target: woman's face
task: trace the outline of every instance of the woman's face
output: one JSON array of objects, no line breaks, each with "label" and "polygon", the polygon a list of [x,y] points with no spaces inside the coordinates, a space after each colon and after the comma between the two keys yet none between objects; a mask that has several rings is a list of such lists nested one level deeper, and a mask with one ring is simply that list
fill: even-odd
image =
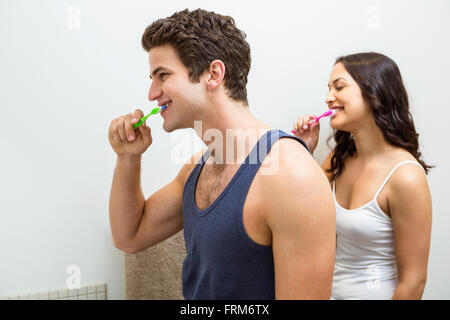
[{"label": "woman's face", "polygon": [[346,70],[343,64],[340,62],[335,64],[330,75],[328,86],[329,88],[329,92],[326,98],[326,103],[330,109],[336,109],[336,114],[332,116],[330,124],[333,129],[338,130],[353,132],[368,122],[366,121],[373,121],[373,117],[371,108],[369,104],[363,96],[361,90],[356,82]]}]

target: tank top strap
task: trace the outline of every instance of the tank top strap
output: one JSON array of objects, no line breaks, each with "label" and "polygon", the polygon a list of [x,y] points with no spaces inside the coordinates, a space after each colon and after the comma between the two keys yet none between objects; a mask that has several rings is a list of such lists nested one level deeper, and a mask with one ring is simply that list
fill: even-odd
[{"label": "tank top strap", "polygon": [[382,190],[392,175],[397,169],[399,167],[404,164],[410,163],[413,164],[420,166],[423,170],[423,167],[416,161],[410,160],[406,160],[400,162],[396,165],[394,167],[390,172],[376,193],[373,199],[375,199],[376,200],[379,194]]},{"label": "tank top strap", "polygon": [[184,193],[188,190],[192,191],[193,187],[194,188],[201,170],[209,157],[210,157],[210,151],[208,148],[202,155],[201,157],[195,165],[194,169],[192,170],[187,179],[183,190],[183,195],[184,197]]},{"label": "tank top strap", "polygon": [[238,205],[243,207],[246,198],[250,187],[257,172],[265,158],[274,144],[282,138],[291,138],[299,142],[309,151],[308,147],[304,141],[297,137],[290,135],[283,131],[278,129],[273,129],[265,133],[251,151],[243,164],[234,178],[237,178],[234,182],[234,189],[230,194],[235,200]]}]

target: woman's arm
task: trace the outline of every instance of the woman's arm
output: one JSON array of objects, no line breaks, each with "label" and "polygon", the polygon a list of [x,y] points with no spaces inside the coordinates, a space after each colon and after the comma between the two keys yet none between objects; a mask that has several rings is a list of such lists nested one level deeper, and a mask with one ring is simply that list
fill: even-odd
[{"label": "woman's arm", "polygon": [[425,174],[421,168],[416,165],[410,164],[406,164],[397,169],[389,184],[389,189],[388,202],[392,219],[394,231],[395,250],[398,274],[398,282],[397,287],[394,293],[393,299],[421,299],[424,290],[427,277],[427,269],[430,243],[432,219],[432,205],[431,196]]}]

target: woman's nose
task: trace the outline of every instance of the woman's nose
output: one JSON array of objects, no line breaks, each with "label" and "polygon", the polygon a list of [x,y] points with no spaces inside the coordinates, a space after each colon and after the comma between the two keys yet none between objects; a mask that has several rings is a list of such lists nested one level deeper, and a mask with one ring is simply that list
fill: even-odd
[{"label": "woman's nose", "polygon": [[327,105],[333,102],[334,100],[335,102],[335,98],[332,90],[330,90],[327,95],[326,98],[325,102]]}]

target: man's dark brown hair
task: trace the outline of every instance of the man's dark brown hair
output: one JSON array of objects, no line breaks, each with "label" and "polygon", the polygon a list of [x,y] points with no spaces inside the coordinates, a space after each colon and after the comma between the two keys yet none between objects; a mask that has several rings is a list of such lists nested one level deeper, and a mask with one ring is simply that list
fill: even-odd
[{"label": "man's dark brown hair", "polygon": [[142,46],[147,52],[154,47],[164,45],[171,45],[176,51],[180,59],[189,71],[190,80],[197,83],[201,75],[210,68],[210,63],[217,59],[222,61],[225,66],[224,84],[230,97],[235,100],[242,101],[248,106],[246,85],[251,63],[250,48],[245,39],[246,34],[237,28],[233,18],[200,9],[193,11],[187,9],[176,13],[169,17],[157,20],[147,27],[142,37]]}]

